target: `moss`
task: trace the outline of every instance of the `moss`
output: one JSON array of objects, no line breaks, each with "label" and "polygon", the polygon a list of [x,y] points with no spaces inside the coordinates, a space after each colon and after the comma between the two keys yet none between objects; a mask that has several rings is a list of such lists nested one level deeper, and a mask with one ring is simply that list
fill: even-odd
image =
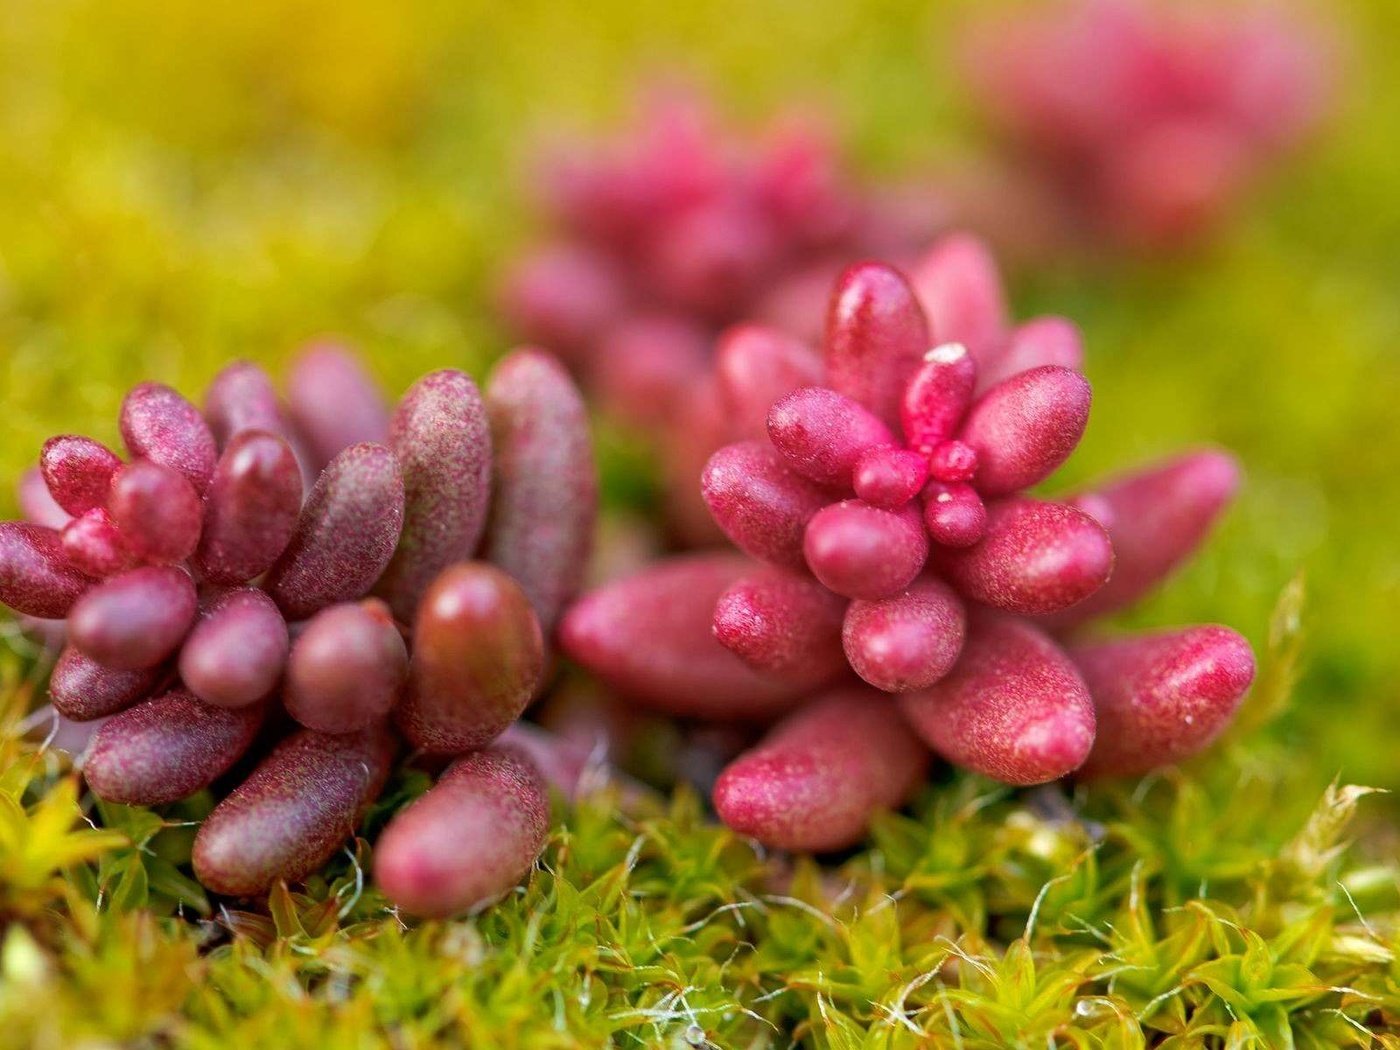
[{"label": "moss", "polygon": [[[371,847],[362,839],[297,892],[280,885],[257,906],[211,902],[187,874],[191,827],[209,808],[204,796],[158,811],[81,803],[76,781],[57,756],[19,733],[25,688],[16,688],[0,729],[0,912],[0,1042],[10,1045],[324,1046],[747,1046],[879,1047],[928,1046],[1365,1045],[1372,1032],[1400,1038],[1396,938],[1400,933],[1400,869],[1348,841],[1371,789],[1332,784],[1318,798],[1278,745],[1247,731],[1189,768],[1118,786],[1050,786],[1023,793],[962,773],[930,786],[909,813],[882,816],[867,849],[829,863],[767,855],[709,820],[699,799],[683,788],[669,802],[601,793],[559,810],[556,833],[527,884],[484,913],[460,921],[405,924],[364,879]],[[1277,611],[1274,641],[1245,721],[1260,724],[1280,711],[1298,653],[1296,587]],[[388,814],[426,786],[426,776],[402,772],[364,824],[372,838]]]}]

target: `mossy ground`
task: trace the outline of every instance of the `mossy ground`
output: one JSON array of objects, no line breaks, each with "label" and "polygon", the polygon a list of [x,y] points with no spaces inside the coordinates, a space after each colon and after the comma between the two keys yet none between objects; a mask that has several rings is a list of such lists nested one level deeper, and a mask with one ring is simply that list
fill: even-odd
[{"label": "mossy ground", "polygon": [[[1241,733],[1194,769],[1122,788],[1011,794],[962,775],[932,785],[911,815],[884,820],[870,848],[826,868],[765,857],[708,824],[693,797],[625,813],[603,796],[568,812],[529,888],[474,921],[405,928],[360,881],[349,853],[303,893],[275,895],[266,914],[213,912],[182,866],[200,800],[162,814],[92,809],[54,757],[16,739],[36,678],[32,656],[16,638],[0,650],[0,1046],[592,1046],[1034,1046],[1315,1046],[1400,1044],[1400,887],[1394,802],[1328,784],[1399,784],[1400,652],[1393,631],[1400,600],[1400,321],[1395,282],[1400,270],[1400,69],[1389,57],[1400,9],[1385,0],[1329,8],[1343,26],[1346,73],[1340,119],[1318,148],[1259,194],[1219,246],[1171,265],[1052,265],[1016,277],[1018,310],[1065,312],[1085,326],[1097,402],[1068,483],[1200,440],[1239,450],[1251,481],[1239,508],[1199,561],[1131,618],[1155,625],[1209,619],[1239,625],[1270,655]],[[619,115],[639,71],[680,63],[739,115],[757,118],[793,95],[830,105],[868,171],[904,174],[977,140],[946,58],[950,29],[970,5],[721,3],[695,5],[277,2],[207,5],[13,0],[0,6],[0,478],[8,485],[51,432],[76,428],[110,440],[123,387],[154,376],[193,392],[232,355],[278,364],[307,336],[333,330],[359,344],[392,391],[432,366],[482,367],[507,346],[491,315],[491,280],[528,232],[517,173],[532,133],[557,118],[597,124]],[[635,488],[615,471],[615,497]]]}]

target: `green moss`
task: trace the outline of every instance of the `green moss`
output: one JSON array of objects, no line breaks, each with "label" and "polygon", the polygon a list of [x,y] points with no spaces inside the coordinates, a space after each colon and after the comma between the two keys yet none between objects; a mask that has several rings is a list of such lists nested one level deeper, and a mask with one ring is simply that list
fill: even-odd
[{"label": "green moss", "polygon": [[[1235,739],[1195,769],[1128,788],[1010,793],[962,775],[931,787],[912,814],[884,819],[870,847],[832,868],[765,857],[702,820],[696,800],[681,795],[666,813],[625,813],[602,797],[569,812],[528,888],[475,920],[405,928],[360,881],[367,847],[256,914],[215,910],[188,877],[189,830],[208,800],[159,813],[92,807],[54,757],[17,738],[38,674],[33,653],[6,628],[0,660],[0,1045],[492,1046],[667,1045],[877,1047],[1370,1045],[1364,1029],[1397,1041],[1395,803],[1330,783],[1396,784],[1398,547],[1400,319],[1393,293],[1400,260],[1399,68],[1388,56],[1400,9],[1385,0],[1351,0],[1335,8],[1346,34],[1344,107],[1331,135],[1258,198],[1212,252],[1173,264],[1049,267],[1016,277],[1018,306],[1070,314],[1086,327],[1096,400],[1090,431],[1065,484],[1200,440],[1238,449],[1251,479],[1240,506],[1197,564],[1127,619],[1148,624],[1220,619],[1267,645],[1275,596],[1303,571],[1310,600],[1275,619],[1273,656]],[[976,140],[946,58],[950,30],[971,4],[798,5],[778,0],[633,7],[622,3],[406,4],[284,0],[210,6],[58,0],[8,6],[0,28],[0,374],[6,415],[0,479],[17,476],[48,434],[77,427],[110,441],[123,388],[154,376],[194,392],[232,355],[279,365],[307,335],[336,330],[361,345],[390,390],[444,363],[479,369],[506,346],[491,316],[492,280],[528,232],[519,162],[535,131],[557,117],[595,125],[619,114],[638,71],[678,61],[744,117],[759,117],[796,93],[829,103],[870,172],[906,172]],[[634,449],[609,440],[613,500],[636,506],[655,499]]]},{"label": "green moss", "polygon": [[[1190,768],[1123,785],[1015,791],[964,773],[930,786],[908,814],[882,816],[867,848],[834,865],[767,855],[708,820],[699,799],[683,788],[669,802],[603,792],[558,811],[557,830],[529,882],[480,915],[452,923],[405,924],[364,879],[371,848],[361,839],[298,893],[280,886],[255,910],[215,909],[187,875],[191,825],[208,807],[202,796],[159,812],[79,803],[76,782],[56,756],[19,733],[25,690],[18,687],[0,730],[0,916],[0,1045],[336,1046],[656,1046],[971,1047],[1306,1046],[1365,1045],[1373,1032],[1399,1037],[1400,868],[1348,842],[1369,789],[1331,785],[1318,798],[1279,744],[1245,731]],[[1259,725],[1281,710],[1297,658],[1297,588],[1290,588],[1275,617],[1274,640],[1244,722]],[[364,826],[371,837],[389,813],[426,786],[423,774],[401,774]]]},{"label": "green moss", "polygon": [[[1396,986],[1394,942],[1400,897],[1396,868],[1371,866],[1344,842],[1366,789],[1331,787],[1311,811],[1290,778],[1275,778],[1228,751],[1201,770],[1127,788],[1016,793],[967,776],[930,788],[911,815],[883,818],[870,849],[833,868],[766,857],[706,820],[696,798],[682,791],[662,813],[623,809],[614,795],[593,796],[567,812],[529,884],[472,920],[405,926],[360,879],[369,854],[363,843],[297,894],[279,888],[257,912],[223,910],[204,920],[199,892],[162,875],[170,854],[87,828],[72,803],[72,781],[15,752],[9,768],[34,770],[23,810],[7,781],[5,843],[23,839],[29,880],[7,890],[8,927],[0,947],[0,1032],[9,1045],[76,1046],[87,1040],[179,1046],[786,1046],[792,1037],[809,1046],[1141,1046],[1171,1035],[1192,1046],[1209,1035],[1238,1046],[1334,1045],[1391,1028]],[[161,821],[111,818],[139,841]]]}]

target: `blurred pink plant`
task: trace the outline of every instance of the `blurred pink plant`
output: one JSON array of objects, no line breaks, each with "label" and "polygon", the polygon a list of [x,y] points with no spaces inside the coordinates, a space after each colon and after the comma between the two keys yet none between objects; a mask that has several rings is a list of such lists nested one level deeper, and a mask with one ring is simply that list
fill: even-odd
[{"label": "blurred pink plant", "polygon": [[682,397],[707,370],[714,338],[725,325],[756,318],[810,338],[833,278],[851,258],[866,254],[905,259],[942,224],[936,196],[862,186],[830,133],[815,119],[786,116],[748,137],[721,123],[701,95],[666,87],[644,95],[636,122],[612,140],[570,142],[545,153],[537,191],[553,226],[550,237],[517,263],[503,284],[504,308],[520,335],[561,353],[608,411],[649,430],[665,429]]},{"label": "blurred pink plant", "polygon": [[849,266],[833,285],[820,350],[761,324],[737,326],[721,341],[709,385],[722,426],[706,437],[712,449],[726,427],[732,436],[709,456],[699,487],[714,520],[739,551],[683,552],[585,593],[561,620],[560,647],[626,704],[700,722],[770,726],[767,736],[731,760],[715,781],[712,796],[721,820],[772,847],[819,851],[858,843],[874,811],[903,803],[924,779],[930,755],[1013,785],[1039,784],[1072,774],[1088,778],[1134,776],[1198,755],[1226,729],[1255,674],[1249,641],[1228,628],[1209,624],[1100,641],[1081,637],[1080,627],[1133,603],[1169,577],[1203,542],[1239,487],[1239,467],[1223,450],[1196,449],[1054,502],[1028,496],[1070,456],[1084,431],[1091,401],[1078,329],[1064,317],[1013,320],[995,259],[980,239],[956,232],[939,239],[907,273],[870,260]]},{"label": "blurred pink plant", "polygon": [[1318,126],[1331,104],[1331,52],[1324,35],[1279,4],[1233,7],[1203,3],[1169,8],[1157,0],[1072,0],[1043,11],[985,19],[971,33],[966,54],[978,100],[1012,144],[1018,164],[1026,164],[1052,191],[1077,234],[1141,250],[1167,250],[1197,243],[1214,231],[1270,166],[1295,148]]}]

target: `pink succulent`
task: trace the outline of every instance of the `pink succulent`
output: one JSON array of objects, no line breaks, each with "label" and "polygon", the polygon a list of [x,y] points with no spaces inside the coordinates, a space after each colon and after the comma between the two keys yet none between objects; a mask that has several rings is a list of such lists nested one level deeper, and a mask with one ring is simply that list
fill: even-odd
[{"label": "pink succulent", "polygon": [[[696,415],[689,407],[695,387],[708,374],[714,338],[727,326],[755,316],[806,336],[842,260],[865,251],[905,256],[937,228],[935,195],[923,192],[918,206],[859,185],[828,131],[811,119],[781,119],[750,138],[722,125],[698,94],[663,88],[646,98],[636,125],[609,143],[570,143],[546,158],[539,193],[554,225],[554,237],[521,260],[504,279],[504,308],[522,337],[557,351],[609,412],[662,437],[696,430]],[[679,514],[681,525],[709,531],[693,503]]]},{"label": "pink succulent", "polygon": [[1048,10],[985,22],[973,36],[968,63],[982,104],[1016,148],[1021,163],[1028,162],[1054,189],[1080,226],[1085,219],[1101,235],[1139,247],[1160,248],[1190,243],[1209,233],[1269,165],[1302,141],[1319,123],[1330,102],[1328,49],[1313,26],[1301,25],[1280,5],[1226,11],[1218,5],[1199,4],[1183,9],[1152,0],[1072,0]]},{"label": "pink succulent", "polygon": [[[377,857],[382,890],[406,912],[456,913],[510,889],[541,849],[548,824],[547,796],[527,757],[491,747],[541,691],[558,615],[583,582],[596,513],[596,478],[586,405],[563,365],[542,350],[521,348],[501,359],[482,389],[460,370],[436,371],[415,384],[392,412],[354,357],[321,343],[296,360],[284,400],[262,368],[237,361],[213,379],[202,410],[167,386],[143,382],[124,401],[119,424],[129,461],[90,438],[64,434],[45,443],[39,467],[20,481],[25,521],[0,522],[0,601],[60,646],[49,683],[52,717],[67,747],[83,747],[82,774],[98,798],[133,805],[164,805],[214,785],[237,766],[257,764],[215,807],[193,841],[193,868],[207,890],[250,897],[315,872],[342,845],[383,785],[401,743],[438,758],[465,755],[434,790],[387,828]],[[455,836],[475,827],[484,841],[443,863],[444,819]],[[720,674],[757,679],[738,658],[711,641]],[[267,749],[294,722],[304,728]],[[72,727],[101,721],[90,733]]]},{"label": "pink succulent", "polygon": [[[718,525],[753,562],[718,553],[662,562],[592,592],[565,616],[560,637],[567,652],[622,694],[656,709],[691,717],[765,720],[791,708],[766,742],[725,771],[716,800],[721,817],[769,844],[829,848],[859,839],[871,806],[893,804],[889,798],[867,800],[842,818],[841,833],[793,831],[820,825],[813,814],[791,809],[846,788],[820,781],[826,758],[793,753],[832,717],[806,716],[812,698],[857,677],[897,699],[906,732],[953,763],[1014,784],[1040,783],[1070,774],[1126,775],[1185,758],[1209,744],[1227,724],[1253,676],[1249,643],[1227,628],[1205,628],[1065,649],[1055,635],[1138,599],[1175,569],[1205,537],[1237,487],[1238,469],[1226,453],[1200,450],[1060,502],[1026,496],[1070,455],[1084,430],[1090,401],[1078,331],[1059,317],[1011,323],[995,262],[978,240],[954,234],[936,244],[907,277],[883,263],[860,263],[845,270],[832,293],[822,356],[777,332],[750,326],[725,339],[711,378],[732,432],[745,436],[712,454],[703,476],[704,495]],[[885,730],[845,734],[838,743],[851,770],[909,764]],[[718,667],[720,646],[738,660],[722,674],[696,676],[695,666]],[[1114,740],[1097,740],[1096,711],[1112,725]],[[800,780],[763,780],[779,766]],[[766,402],[766,441],[754,422]]]}]

